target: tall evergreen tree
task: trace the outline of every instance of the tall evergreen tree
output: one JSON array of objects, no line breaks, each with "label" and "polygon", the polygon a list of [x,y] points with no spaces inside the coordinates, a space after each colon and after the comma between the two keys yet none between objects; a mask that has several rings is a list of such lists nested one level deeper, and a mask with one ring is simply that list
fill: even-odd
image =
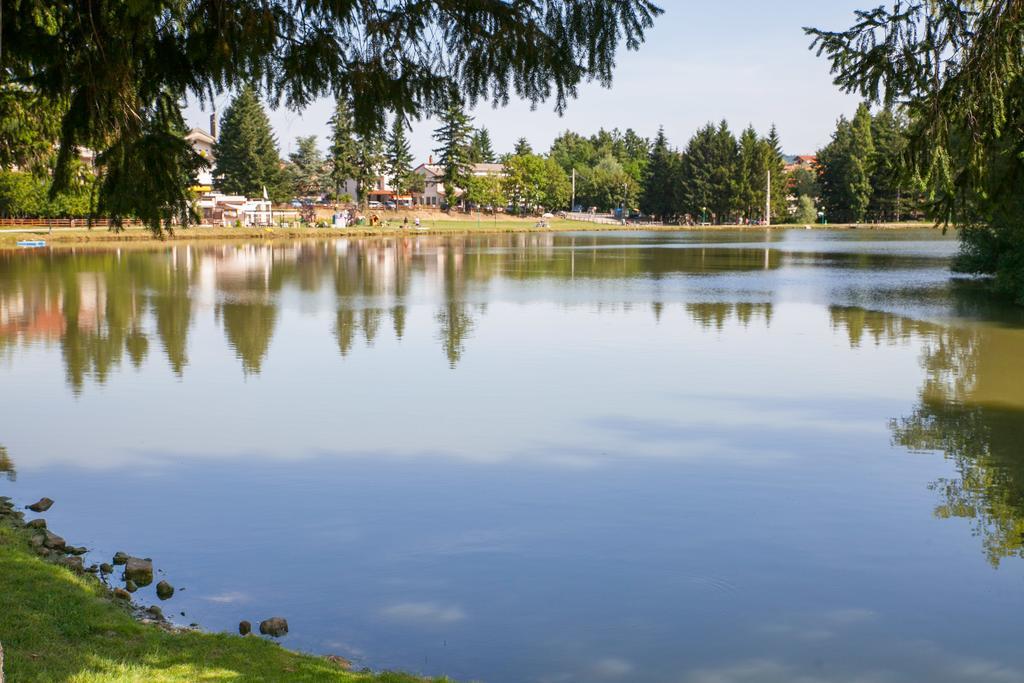
[{"label": "tall evergreen tree", "polygon": [[398,194],[405,194],[409,191],[413,157],[410,149],[410,145],[405,133],[405,123],[401,115],[396,115],[389,135],[386,140],[385,165],[386,174],[391,178],[391,185]]},{"label": "tall evergreen tree", "polygon": [[679,155],[671,149],[664,131],[664,127],[660,127],[651,149],[648,162],[645,169],[640,204],[641,211],[666,221],[678,215],[679,199]]},{"label": "tall evergreen tree", "polygon": [[533,154],[533,149],[526,137],[522,137],[517,140],[513,153],[517,156],[524,156]]},{"label": "tall evergreen tree", "polygon": [[724,119],[717,127],[710,123],[698,131],[691,139],[684,154],[682,168],[684,211],[696,219],[723,222],[729,219],[733,207],[734,182],[738,160],[737,143]]},{"label": "tall evergreen tree", "polygon": [[246,85],[236,96],[225,111],[219,137],[214,147],[216,187],[227,193],[257,197],[262,196],[264,189],[274,200],[283,200],[288,194],[276,142],[266,113],[254,88]]},{"label": "tall evergreen tree", "polygon": [[386,163],[384,137],[377,131],[371,130],[356,136],[355,178],[359,202],[366,208],[369,200],[369,193],[377,188],[376,186]]},{"label": "tall evergreen tree", "polygon": [[818,155],[818,175],[822,201],[827,217],[835,222],[857,222],[865,219],[871,198],[871,165],[874,152],[871,131],[871,116],[867,105],[861,104],[852,120],[841,118],[831,141]]},{"label": "tall evergreen tree", "polygon": [[330,167],[329,176],[331,187],[337,197],[343,194],[346,181],[357,178],[358,146],[349,104],[346,98],[340,97],[336,99],[335,111],[329,122],[331,129],[331,144],[329,150],[329,163]]},{"label": "tall evergreen tree", "polygon": [[488,129],[485,127],[480,127],[474,132],[470,145],[470,159],[471,163],[494,163],[497,159]]},{"label": "tall evergreen tree", "polygon": [[871,180],[872,193],[869,205],[869,214],[874,220],[887,221],[900,220],[919,213],[922,205],[922,184],[920,178],[909,165],[907,157],[908,141],[908,123],[905,117],[887,106],[877,112],[872,119],[873,154]]},{"label": "tall evergreen tree", "polygon": [[317,195],[324,191],[326,181],[325,164],[324,159],[317,145],[317,135],[296,138],[296,151],[289,155],[288,173],[293,195],[302,196]]},{"label": "tall evergreen tree", "polygon": [[447,202],[450,208],[456,204],[456,189],[466,189],[471,172],[470,151],[469,146],[472,134],[471,118],[465,113],[462,103],[453,96],[440,116],[441,125],[435,132],[435,140],[439,146],[434,150],[443,169],[442,180]]},{"label": "tall evergreen tree", "polygon": [[745,219],[752,220],[762,217],[764,213],[766,194],[767,171],[762,143],[753,127],[749,125],[741,134],[738,144],[738,161],[734,183],[734,209]]},{"label": "tall evergreen tree", "polygon": [[765,158],[765,169],[771,172],[771,217],[773,222],[779,222],[788,217],[788,179],[785,172],[785,164],[780,141],[775,124],[772,124],[768,137],[764,139],[762,145]]}]

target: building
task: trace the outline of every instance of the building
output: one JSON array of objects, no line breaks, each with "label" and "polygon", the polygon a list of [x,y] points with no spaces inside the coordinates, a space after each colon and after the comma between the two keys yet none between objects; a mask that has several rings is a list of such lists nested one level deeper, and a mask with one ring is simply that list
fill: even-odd
[{"label": "building", "polygon": [[272,202],[268,199],[252,199],[239,195],[227,195],[215,192],[205,192],[196,203],[202,217],[202,223],[212,225],[227,227],[239,223],[245,226],[262,225],[272,225],[274,214],[272,208]]},{"label": "building", "polygon": [[785,172],[790,173],[800,168],[803,168],[808,170],[814,172],[818,163],[817,155],[798,155],[785,158]]},{"label": "building", "polygon": [[[413,203],[424,206],[438,207],[447,202],[443,181],[444,167],[438,164],[434,164],[431,158],[428,162],[417,167],[413,172],[422,175],[424,179],[424,189],[422,193],[417,193],[412,196]],[[488,176],[505,177],[505,172],[503,164],[497,163],[478,163],[472,165],[471,174],[476,177],[484,177]],[[464,194],[464,188],[456,188],[456,200]]]},{"label": "building", "polygon": [[[195,151],[207,161],[207,165],[200,170],[197,176],[197,185],[194,189],[200,192],[209,192],[213,186],[213,168],[215,160],[214,149],[216,142],[215,136],[199,128],[193,128],[185,135],[185,140],[190,143]],[[211,123],[215,125],[215,119],[211,118]]]}]

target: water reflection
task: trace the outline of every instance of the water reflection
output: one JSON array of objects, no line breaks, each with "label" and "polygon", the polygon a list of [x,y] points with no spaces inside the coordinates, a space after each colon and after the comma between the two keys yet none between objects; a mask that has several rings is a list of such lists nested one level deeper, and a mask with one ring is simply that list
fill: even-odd
[{"label": "water reflection", "polygon": [[[892,420],[891,427],[894,443],[914,451],[941,452],[954,463],[957,477],[938,479],[931,486],[941,500],[935,509],[935,517],[969,519],[990,563],[996,567],[1006,557],[1024,557],[1024,451],[1020,450],[1024,433],[1024,367],[1019,363],[1024,346],[1024,328],[1011,324],[1019,315],[1000,313],[1000,323],[985,322],[964,326],[940,325],[875,311],[833,307],[831,311],[833,325],[846,331],[852,346],[859,346],[869,337],[877,344],[918,341],[922,344],[921,363],[926,376],[920,391],[918,404],[910,415]],[[975,296],[962,296],[959,308],[978,314],[980,306]]]},{"label": "water reflection", "polygon": [[16,480],[16,470],[14,464],[9,455],[6,447],[0,444],[0,474],[4,474],[8,480],[12,482]]},{"label": "water reflection", "polygon": [[[944,261],[953,244],[791,231],[762,245],[718,235],[560,235],[181,246],[166,250],[0,255],[1,380],[9,423],[2,438],[18,456],[18,494],[59,498],[53,525],[106,557],[124,547],[158,558],[168,577],[188,587],[175,608],[212,630],[230,629],[252,613],[280,613],[295,621],[287,646],[345,655],[364,665],[494,681],[913,680],[976,680],[981,658],[1006,680],[1020,680],[1021,656],[1003,636],[1019,622],[1022,563],[1001,559],[1020,555],[1021,479],[1012,445],[1024,439],[1021,321],[950,285]],[[991,572],[968,525],[974,524],[1001,570]],[[75,337],[77,371],[66,373],[68,337]],[[247,554],[262,557],[241,576],[230,570]],[[291,514],[252,516],[270,501]],[[906,447],[948,455],[907,456]],[[950,604],[960,610],[954,629],[947,618]]]},{"label": "water reflection", "polygon": [[749,327],[752,322],[762,319],[766,327],[771,326],[773,307],[772,303],[702,303],[686,304],[685,308],[690,317],[703,328],[722,330],[729,321],[734,320],[744,327]]},{"label": "water reflection", "polygon": [[[156,338],[172,372],[180,378],[189,365],[189,334],[198,317],[209,309],[246,374],[260,374],[270,350],[279,315],[280,295],[290,287],[315,298],[326,280],[332,282],[337,307],[332,331],[342,358],[348,355],[359,337],[372,347],[388,317],[396,339],[403,338],[414,279],[435,304],[436,341],[453,369],[463,357],[479,316],[486,314],[484,291],[499,280],[629,280],[643,277],[655,282],[671,276],[751,272],[779,269],[783,256],[777,250],[696,245],[691,248],[649,249],[625,240],[608,241],[596,236],[512,235],[481,238],[416,238],[243,245],[180,246],[157,252],[143,249],[53,252],[45,261],[20,254],[0,254],[0,349],[35,343],[61,345],[68,383],[77,394],[88,379],[102,385],[125,358],[137,369],[144,363]],[[747,325],[756,316],[771,322],[771,304],[697,304],[687,309],[702,325],[720,327],[732,316]]]}]

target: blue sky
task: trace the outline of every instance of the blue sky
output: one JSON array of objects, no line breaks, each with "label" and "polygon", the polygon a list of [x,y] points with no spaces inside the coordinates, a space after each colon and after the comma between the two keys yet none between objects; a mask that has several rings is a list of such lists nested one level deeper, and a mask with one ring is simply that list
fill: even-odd
[{"label": "blue sky", "polygon": [[[761,133],[776,123],[786,154],[810,153],[826,143],[838,117],[856,109],[857,98],[840,94],[832,84],[827,62],[807,49],[809,42],[800,27],[807,25],[838,29],[851,25],[854,10],[874,4],[863,0],[786,0],[777,3],[760,0],[721,0],[717,2],[689,2],[685,0],[660,0],[665,11],[639,52],[620,52],[613,87],[607,90],[595,84],[585,85],[562,118],[555,113],[551,103],[540,104],[534,112],[527,103],[515,102],[499,110],[483,104],[474,113],[476,124],[488,126],[498,152],[510,151],[518,137],[526,137],[537,150],[547,150],[554,138],[567,128],[587,135],[601,128],[633,128],[643,136],[653,136],[663,124],[672,144],[681,147],[701,124],[725,118],[735,130],[752,123]],[[317,134],[323,147],[333,103],[324,99],[301,113],[280,109],[269,112],[283,155],[293,149],[296,136]],[[424,161],[434,144],[431,138],[436,122],[426,119],[414,123],[411,137],[416,157]],[[208,113],[191,104],[185,112],[191,125],[208,127]],[[217,98],[221,112],[231,96]]]}]

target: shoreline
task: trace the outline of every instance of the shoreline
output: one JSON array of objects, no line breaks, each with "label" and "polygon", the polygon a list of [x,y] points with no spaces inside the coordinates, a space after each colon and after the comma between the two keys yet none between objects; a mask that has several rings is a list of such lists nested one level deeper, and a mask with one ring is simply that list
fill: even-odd
[{"label": "shoreline", "polygon": [[205,241],[260,240],[286,241],[308,239],[439,236],[590,232],[766,232],[771,230],[860,231],[897,231],[942,230],[930,222],[872,224],[836,224],[805,226],[794,224],[767,226],[720,225],[712,226],[634,225],[610,225],[558,219],[551,221],[548,227],[537,227],[533,220],[458,220],[426,220],[420,228],[384,227],[318,228],[298,227],[235,228],[191,227],[177,230],[171,235],[156,237],[145,228],[133,227],[116,233],[105,229],[56,229],[51,232],[44,226],[37,228],[0,229],[0,250],[32,251],[17,245],[20,240],[42,240],[46,242],[45,248],[53,247],[149,245],[164,245]]},{"label": "shoreline", "polygon": [[[31,506],[36,518],[26,522],[25,514],[10,496],[0,496],[0,653],[0,680],[35,681],[63,680],[98,681],[121,680],[177,683],[221,679],[323,681],[345,683],[442,683],[450,680],[390,672],[354,671],[349,660],[333,655],[318,656],[288,649],[270,638],[205,631],[197,624],[182,627],[166,618],[158,605],[144,606],[123,588],[113,586],[118,566],[137,579],[140,560],[118,553],[112,562],[87,566],[82,557],[90,551],[71,545],[48,528],[42,516],[54,502],[44,498]],[[147,557],[148,571],[146,586],[158,579]],[[170,595],[159,599],[159,603],[173,599],[173,587]]]}]

